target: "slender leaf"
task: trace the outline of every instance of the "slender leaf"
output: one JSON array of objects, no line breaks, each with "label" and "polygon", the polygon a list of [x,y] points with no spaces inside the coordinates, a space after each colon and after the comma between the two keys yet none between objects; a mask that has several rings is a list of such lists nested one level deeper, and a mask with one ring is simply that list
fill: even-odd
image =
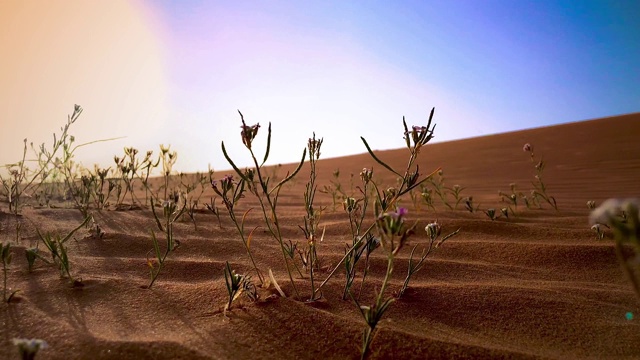
[{"label": "slender leaf", "polygon": [[367,150],[374,160],[380,164],[387,169],[400,177],[404,177],[403,176],[394,170],[388,165],[381,160],[374,154],[364,137],[361,137],[361,139],[367,149]]},{"label": "slender leaf", "polygon": [[246,181],[249,181],[231,159],[227,153],[224,143],[223,141],[221,145],[223,153],[223,154],[225,158],[229,163],[237,174],[243,179]]},{"label": "slender leaf", "polygon": [[277,189],[293,178],[301,169],[304,163],[306,156],[306,148],[304,148],[302,156],[301,161],[295,171],[286,177],[281,181],[273,188],[269,191],[269,195],[276,189]]},{"label": "slender leaf", "polygon": [[271,130],[271,122],[269,122],[268,130],[267,145],[265,155],[262,163],[261,166],[264,165],[268,158],[270,152],[271,140],[272,131]]}]

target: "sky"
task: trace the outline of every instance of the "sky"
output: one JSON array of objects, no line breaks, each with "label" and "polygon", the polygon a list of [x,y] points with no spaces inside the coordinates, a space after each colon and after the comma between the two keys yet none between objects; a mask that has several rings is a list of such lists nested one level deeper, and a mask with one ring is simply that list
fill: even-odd
[{"label": "sky", "polygon": [[435,1],[168,1],[0,0],[0,165],[20,160],[24,137],[30,142],[51,144],[53,131],[58,133],[77,103],[85,110],[70,130],[78,144],[103,139],[124,138],[78,148],[75,158],[89,169],[96,163],[110,167],[114,155],[122,155],[125,145],[158,152],[160,144],[169,144],[178,154],[177,171],[192,171],[230,168],[219,149],[222,141],[240,166],[249,165],[250,158],[240,139],[240,109],[249,125],[262,124],[255,147],[258,158],[262,158],[269,121],[273,130],[270,164],[297,162],[312,133],[324,138],[322,158],[333,157],[365,152],[360,136],[364,136],[374,149],[402,148],[402,116],[409,125],[425,125],[431,108],[435,106],[436,142],[636,112],[640,111],[640,1],[455,0]]}]

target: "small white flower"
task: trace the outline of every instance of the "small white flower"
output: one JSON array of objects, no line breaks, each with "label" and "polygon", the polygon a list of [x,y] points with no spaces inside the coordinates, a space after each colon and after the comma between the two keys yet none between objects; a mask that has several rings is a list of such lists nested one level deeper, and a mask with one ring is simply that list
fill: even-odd
[{"label": "small white flower", "polygon": [[589,217],[590,224],[594,225],[597,224],[604,224],[611,225],[611,219],[619,215],[621,211],[629,212],[630,208],[640,209],[640,199],[636,198],[619,199],[613,198],[607,200],[594,210],[591,213]]},{"label": "small white flower", "polygon": [[21,353],[31,354],[35,354],[41,349],[46,349],[49,345],[43,340],[37,339],[15,338],[13,340],[13,344],[17,346]]}]

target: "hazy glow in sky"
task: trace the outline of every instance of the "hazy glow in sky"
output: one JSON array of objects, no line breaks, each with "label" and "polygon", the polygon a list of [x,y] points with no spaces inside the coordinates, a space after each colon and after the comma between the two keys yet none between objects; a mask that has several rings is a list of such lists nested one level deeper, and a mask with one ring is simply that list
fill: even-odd
[{"label": "hazy glow in sky", "polygon": [[118,1],[100,2],[72,1],[26,2],[10,0],[0,3],[0,62],[2,139],[1,163],[15,160],[24,136],[41,143],[62,125],[76,102],[86,109],[77,126],[79,142],[117,136],[128,138],[81,150],[86,167],[97,161],[107,163],[126,146],[157,150],[160,143],[169,144],[179,153],[178,170],[228,169],[219,147],[223,140],[232,156],[245,166],[249,159],[239,140],[239,108],[249,124],[272,122],[274,133],[270,163],[296,162],[313,131],[325,138],[323,158],[364,152],[359,136],[365,136],[375,149],[403,147],[401,118],[405,115],[409,124],[424,124],[431,108],[436,106],[436,140],[441,141],[640,111],[640,16],[640,4],[636,1],[397,1],[380,2],[324,1],[320,2],[276,1],[250,3],[227,1]]}]

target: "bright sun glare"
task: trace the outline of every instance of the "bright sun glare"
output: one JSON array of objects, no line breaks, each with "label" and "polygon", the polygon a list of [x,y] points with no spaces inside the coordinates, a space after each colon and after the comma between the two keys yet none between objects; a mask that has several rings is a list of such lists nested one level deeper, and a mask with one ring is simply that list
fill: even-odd
[{"label": "bright sun glare", "polygon": [[85,110],[71,131],[79,143],[127,135],[127,139],[92,145],[77,152],[77,159],[90,169],[95,162],[111,165],[113,155],[120,153],[124,146],[132,145],[145,149],[155,149],[159,144],[150,142],[166,124],[167,90],[161,46],[153,34],[152,24],[142,5],[135,2],[120,0],[101,2],[99,7],[93,2],[49,1],[45,3],[30,0],[0,2],[0,52],[2,56],[0,71],[0,89],[2,129],[0,133],[0,164],[16,162],[21,158],[23,138],[38,144],[44,142],[51,145],[53,132],[58,132],[73,111],[74,104],[80,104]]}]

